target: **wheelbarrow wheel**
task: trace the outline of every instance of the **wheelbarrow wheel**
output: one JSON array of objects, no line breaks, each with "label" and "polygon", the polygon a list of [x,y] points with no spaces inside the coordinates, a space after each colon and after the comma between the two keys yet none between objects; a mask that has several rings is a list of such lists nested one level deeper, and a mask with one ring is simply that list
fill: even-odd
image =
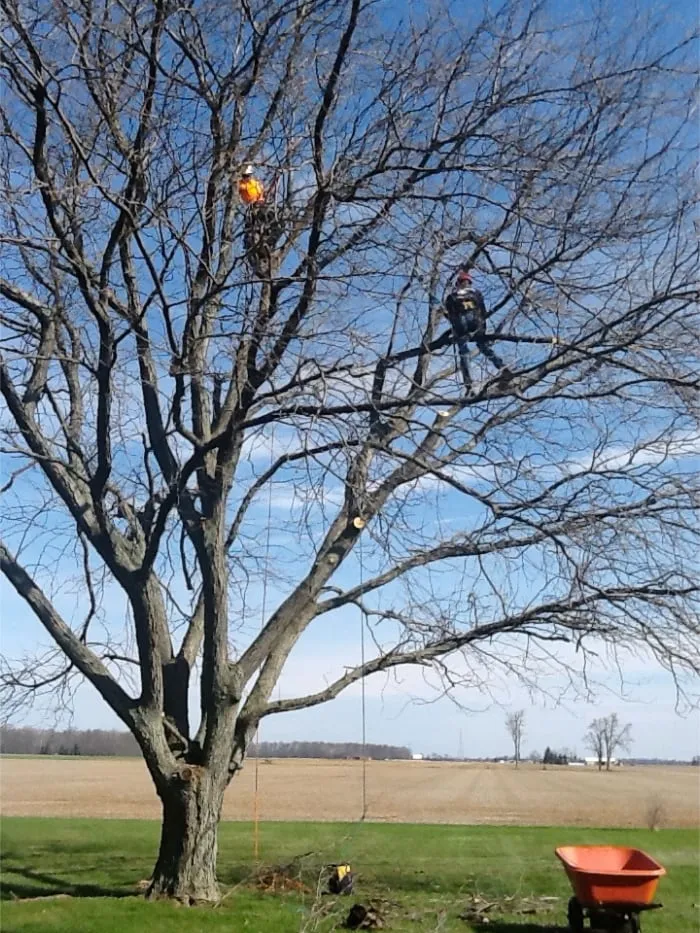
[{"label": "wheelbarrow wheel", "polygon": [[628,927],[629,933],[641,933],[641,922],[639,916],[635,914],[630,914],[628,921]]},{"label": "wheelbarrow wheel", "polygon": [[567,913],[569,928],[572,933],[584,933],[584,918],[583,909],[580,903],[576,897],[573,897],[569,900]]}]

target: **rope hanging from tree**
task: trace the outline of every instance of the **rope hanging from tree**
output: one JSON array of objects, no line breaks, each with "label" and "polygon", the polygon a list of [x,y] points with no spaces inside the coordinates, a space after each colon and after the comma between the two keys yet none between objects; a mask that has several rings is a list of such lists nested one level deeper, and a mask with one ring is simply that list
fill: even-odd
[{"label": "rope hanging from tree", "polygon": [[[367,768],[366,691],[365,680],[363,676],[360,680],[361,698],[361,808],[360,821],[365,821],[367,814]],[[260,795],[259,762],[260,727],[258,723],[255,740],[256,748],[254,774],[253,815],[253,846],[255,863],[259,861],[260,848],[259,839],[259,809]],[[272,480],[268,485],[268,500],[265,551],[265,573],[263,579],[263,587],[261,611],[261,629],[265,623],[267,608],[267,594],[271,528],[272,500]],[[365,629],[365,614],[362,606],[358,603],[360,615],[360,662],[363,669],[366,662]],[[361,588],[364,582],[364,559],[362,537],[358,541],[359,583]],[[351,524],[358,530],[362,530],[367,523],[358,515]],[[274,434],[271,443],[271,467],[273,462],[274,450]]]},{"label": "rope hanging from tree", "polygon": [[[361,721],[362,761],[362,805],[360,821],[364,821],[367,814],[367,766],[366,743],[366,694],[365,679],[363,676],[360,680],[361,696]],[[364,668],[365,662],[365,616],[362,605],[358,603],[360,615],[360,639],[361,667]],[[364,581],[363,550],[362,537],[360,536],[358,546],[360,592]],[[362,518],[356,517],[353,521],[354,527],[361,530],[366,524]]]},{"label": "rope hanging from tree", "polygon": [[[271,534],[272,496],[272,474],[268,482],[268,493],[265,550],[265,556],[262,597],[261,612],[261,630],[265,626],[267,611],[268,580]],[[255,741],[256,748],[254,772],[253,817],[253,841],[254,859],[257,864],[259,860],[259,802],[260,798],[259,767],[260,724],[258,722],[256,730]],[[273,425],[270,442],[270,471],[274,463],[274,423]]]}]

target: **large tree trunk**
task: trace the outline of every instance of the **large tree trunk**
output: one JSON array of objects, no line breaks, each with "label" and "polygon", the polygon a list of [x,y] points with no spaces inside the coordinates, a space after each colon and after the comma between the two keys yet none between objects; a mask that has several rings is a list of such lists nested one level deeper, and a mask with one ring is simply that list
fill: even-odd
[{"label": "large tree trunk", "polygon": [[216,874],[217,848],[217,832],[225,786],[205,769],[194,765],[186,765],[178,775],[158,790],[163,806],[161,838],[158,858],[149,890],[149,897],[175,898],[189,904],[216,901],[220,897]]}]

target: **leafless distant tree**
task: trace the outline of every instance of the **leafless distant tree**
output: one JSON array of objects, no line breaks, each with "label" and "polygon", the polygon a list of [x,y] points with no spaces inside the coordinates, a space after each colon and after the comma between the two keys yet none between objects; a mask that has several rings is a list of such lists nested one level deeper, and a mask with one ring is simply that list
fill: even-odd
[{"label": "leafless distant tree", "polygon": [[631,745],[631,724],[621,725],[617,713],[612,713],[606,717],[596,718],[591,723],[585,737],[586,746],[596,755],[599,771],[605,765],[608,772],[613,758],[617,750],[628,750]]},{"label": "leafless distant tree", "polygon": [[516,768],[519,766],[519,762],[521,758],[521,745],[525,729],[525,710],[520,710],[508,714],[506,718],[506,727],[513,743],[514,751],[514,757]]},{"label": "leafless distant tree", "polygon": [[591,723],[584,739],[586,745],[593,753],[597,760],[598,766],[598,771],[602,770],[605,754],[605,749],[603,737],[603,730],[602,719],[594,719]]},{"label": "leafless distant tree", "polygon": [[[695,45],[673,25],[596,4],[571,27],[555,3],[507,0],[497,5],[413,8],[361,0],[193,0],[2,0],[2,378],[3,528],[0,567],[52,639],[53,648],[6,659],[1,674],[7,711],[32,698],[69,704],[77,676],[87,678],[136,738],[163,804],[163,832],[150,893],[190,901],[216,899],[216,837],[223,795],[263,717],[326,702],[363,677],[410,663],[434,672],[448,689],[465,684],[489,691],[514,678],[543,689],[589,691],[598,658],[623,666],[626,651],[653,657],[677,679],[698,671],[698,390],[697,247],[692,225]],[[487,326],[516,377],[506,388],[474,357],[475,394],[464,400],[439,300],[458,263],[472,267],[492,313]],[[330,680],[312,680],[303,696],[280,696],[272,691],[303,632],[337,630],[362,610],[371,636],[364,664],[348,655]],[[239,174],[249,161],[266,182],[274,229],[258,262],[245,255],[246,212],[237,198]],[[189,709],[190,681],[198,683],[199,709]]]}]

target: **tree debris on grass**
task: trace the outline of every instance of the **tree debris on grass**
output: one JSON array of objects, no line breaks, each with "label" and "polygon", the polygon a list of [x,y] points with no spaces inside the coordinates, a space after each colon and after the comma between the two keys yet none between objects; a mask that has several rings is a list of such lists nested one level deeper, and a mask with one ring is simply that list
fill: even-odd
[{"label": "tree debris on grass", "polygon": [[296,872],[290,871],[290,866],[277,866],[263,869],[254,876],[253,882],[256,888],[267,893],[284,893],[288,892],[301,893],[310,893],[310,888],[299,878],[298,865]]},{"label": "tree debris on grass", "polygon": [[495,915],[510,915],[531,916],[551,911],[560,898],[555,896],[539,896],[523,897],[515,895],[493,899],[487,899],[477,894],[472,894],[463,912],[458,915],[460,919],[472,924],[488,925],[495,919]]},{"label": "tree debris on grass", "polygon": [[311,893],[311,888],[302,881],[303,864],[305,860],[317,853],[310,851],[294,857],[289,863],[261,867],[251,878],[252,884],[259,890],[271,893],[283,893],[287,892],[300,893]]}]

